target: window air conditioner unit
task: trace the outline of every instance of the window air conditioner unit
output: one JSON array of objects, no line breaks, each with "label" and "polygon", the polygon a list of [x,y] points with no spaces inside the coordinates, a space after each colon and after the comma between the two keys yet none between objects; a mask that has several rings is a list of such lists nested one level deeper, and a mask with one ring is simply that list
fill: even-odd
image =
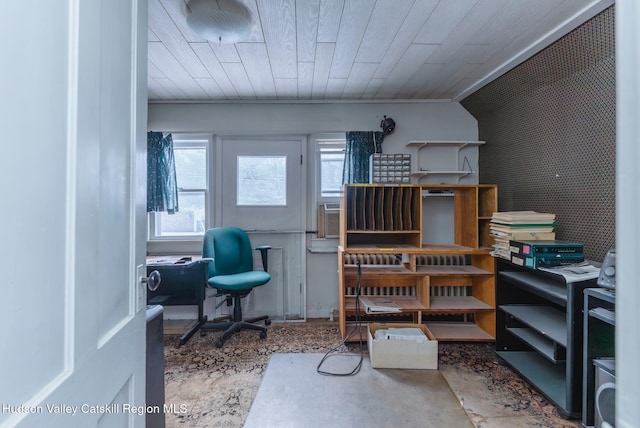
[{"label": "window air conditioner unit", "polygon": [[318,238],[338,238],[340,230],[340,203],[326,203],[319,205],[318,216]]}]

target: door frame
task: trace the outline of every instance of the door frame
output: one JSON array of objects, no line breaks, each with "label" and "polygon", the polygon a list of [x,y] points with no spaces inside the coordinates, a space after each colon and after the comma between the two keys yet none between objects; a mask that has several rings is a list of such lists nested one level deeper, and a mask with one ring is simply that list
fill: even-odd
[{"label": "door frame", "polygon": [[[222,226],[223,200],[223,187],[224,180],[222,168],[223,160],[223,140],[230,140],[249,141],[253,140],[268,141],[300,141],[301,167],[300,178],[301,182],[299,206],[301,219],[300,230],[303,235],[300,240],[299,252],[301,263],[300,269],[301,293],[301,310],[300,319],[286,319],[286,313],[283,321],[306,321],[307,315],[307,285],[306,278],[307,274],[306,239],[306,232],[308,225],[308,157],[309,136],[302,134],[222,134],[215,134],[213,137],[210,161],[214,172],[209,176],[214,180],[211,199],[213,206],[211,212],[212,223],[210,227],[217,227]],[[248,231],[249,236],[259,236],[264,232],[258,231]],[[291,231],[285,231],[281,233],[291,234]]]}]

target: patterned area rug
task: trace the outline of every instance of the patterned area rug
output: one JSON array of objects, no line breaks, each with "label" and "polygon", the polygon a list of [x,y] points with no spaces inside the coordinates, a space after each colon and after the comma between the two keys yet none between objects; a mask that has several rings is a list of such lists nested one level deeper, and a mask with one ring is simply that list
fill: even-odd
[{"label": "patterned area rug", "polygon": [[[340,335],[337,323],[324,322],[298,323],[273,323],[269,326],[268,337],[263,340],[259,339],[257,331],[242,331],[230,337],[221,349],[215,348],[215,342],[220,333],[211,331],[203,338],[197,332],[183,347],[178,347],[178,336],[165,336],[165,402],[179,408],[182,404],[187,412],[166,415],[167,427],[241,427],[247,415],[270,357],[273,353],[323,353],[340,343]],[[340,351],[347,352],[347,347],[343,346]]]},{"label": "patterned area rug", "polygon": [[[178,336],[165,335],[165,402],[177,411],[166,415],[166,427],[242,427],[270,357],[276,353],[323,353],[340,344],[340,336],[337,322],[312,321],[304,323],[274,323],[269,327],[268,338],[260,340],[256,331],[243,331],[230,337],[221,349],[214,347],[218,332],[210,332],[203,338],[197,333],[183,347],[178,347]],[[560,419],[556,409],[502,362],[489,344],[461,344],[439,343],[439,368],[476,427],[490,427],[500,420],[512,426],[558,427],[580,427],[579,422]],[[340,347],[338,352],[358,352],[358,343]],[[518,417],[518,425],[513,425],[514,417]]]}]

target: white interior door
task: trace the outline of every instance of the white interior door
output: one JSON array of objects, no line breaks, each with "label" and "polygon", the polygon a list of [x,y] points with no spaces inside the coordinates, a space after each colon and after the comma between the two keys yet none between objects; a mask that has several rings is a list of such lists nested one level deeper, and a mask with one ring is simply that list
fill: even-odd
[{"label": "white interior door", "polygon": [[[268,270],[272,277],[270,283],[254,290],[244,301],[243,311],[249,316],[266,314],[275,319],[304,319],[304,250],[305,234],[304,230],[305,182],[303,171],[303,139],[222,139],[222,169],[221,184],[218,188],[222,196],[222,225],[239,227],[247,230],[253,247],[267,244],[272,246],[269,256]],[[255,254],[254,259],[257,268],[261,268],[260,257]]]},{"label": "white interior door", "polygon": [[0,55],[4,58],[0,81],[3,153],[0,157],[0,179],[4,186],[0,223],[3,227],[1,251],[4,296],[0,300],[0,364],[3,370],[0,386],[0,426],[67,427],[120,427],[144,425],[144,414],[135,411],[144,406],[145,376],[145,292],[136,279],[144,265],[145,244],[146,22],[147,5],[145,0],[25,0],[0,3]]}]

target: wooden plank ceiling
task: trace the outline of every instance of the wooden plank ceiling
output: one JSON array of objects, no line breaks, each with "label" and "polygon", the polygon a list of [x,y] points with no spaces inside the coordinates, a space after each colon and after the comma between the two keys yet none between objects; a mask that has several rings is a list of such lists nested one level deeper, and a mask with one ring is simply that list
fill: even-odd
[{"label": "wooden plank ceiling", "polygon": [[301,100],[385,100],[434,99],[459,101],[550,44],[612,4],[614,0],[240,0],[252,12],[253,26],[248,40],[234,44],[222,44],[205,41],[187,27],[188,0],[149,0],[148,29],[148,84],[150,101]]}]

